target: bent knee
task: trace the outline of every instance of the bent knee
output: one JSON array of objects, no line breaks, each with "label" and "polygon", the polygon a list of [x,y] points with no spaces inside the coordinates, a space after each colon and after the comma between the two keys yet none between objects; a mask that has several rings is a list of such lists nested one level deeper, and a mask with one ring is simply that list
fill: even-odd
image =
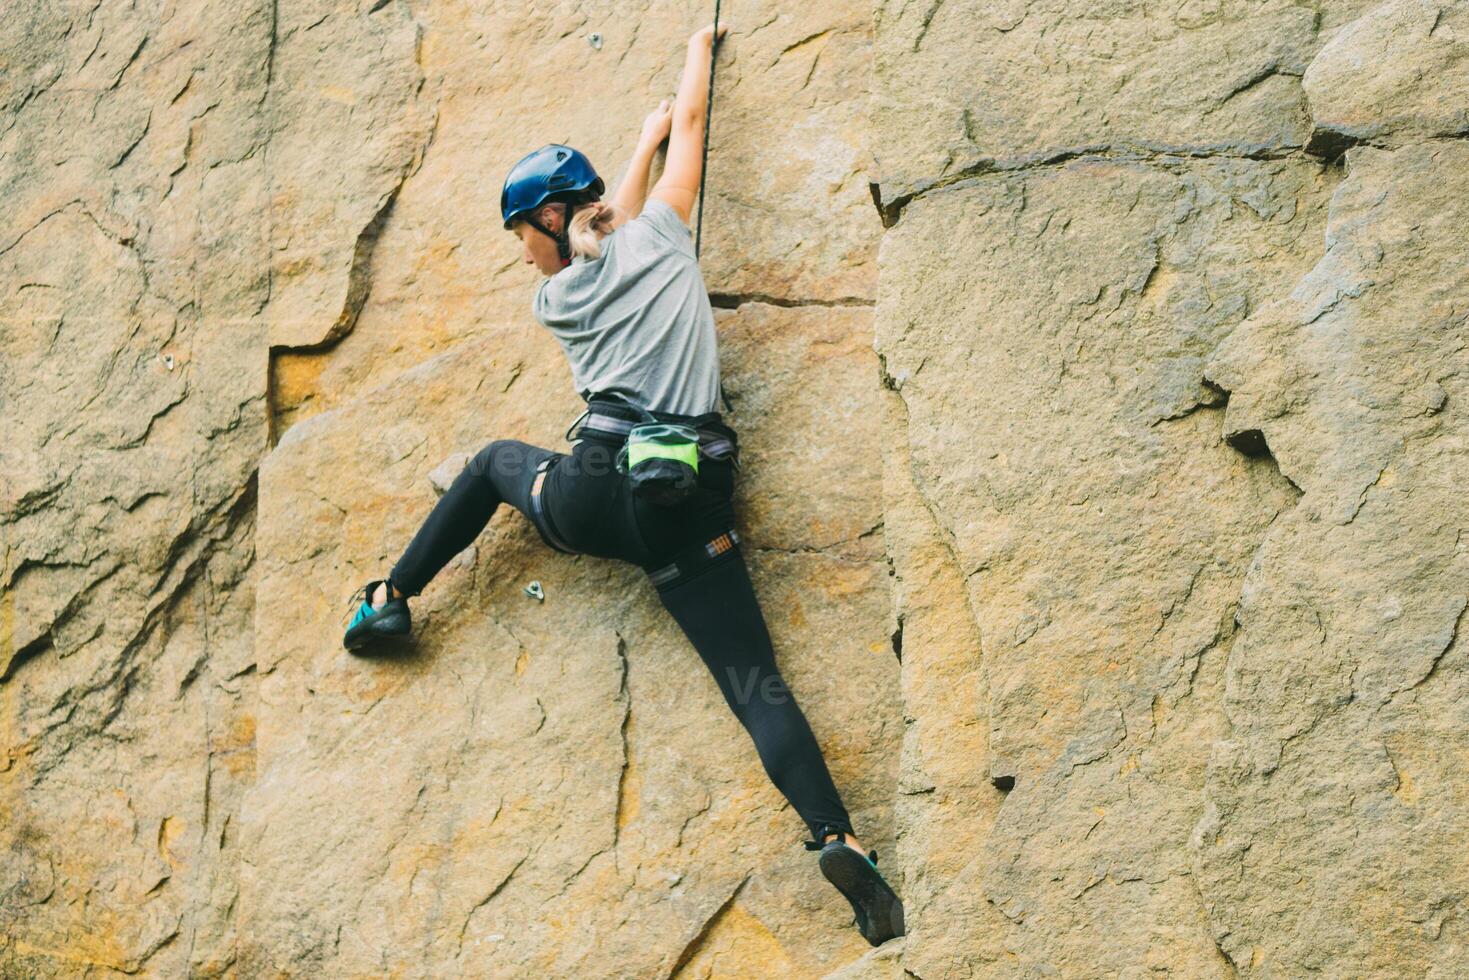
[{"label": "bent knee", "polygon": [[516,440],[500,439],[491,442],[477,453],[466,465],[466,469],[471,475],[485,477],[493,475],[506,476],[513,475],[528,462],[528,446],[524,443]]}]

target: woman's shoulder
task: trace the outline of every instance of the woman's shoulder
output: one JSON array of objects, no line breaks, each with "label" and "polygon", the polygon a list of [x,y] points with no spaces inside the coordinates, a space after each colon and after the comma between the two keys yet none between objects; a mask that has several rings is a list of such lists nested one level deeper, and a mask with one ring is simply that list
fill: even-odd
[{"label": "woman's shoulder", "polygon": [[536,290],[533,301],[533,311],[537,320],[546,326],[563,325],[569,320],[575,319],[573,312],[581,308],[596,291],[602,261],[577,258],[569,265],[541,281]]},{"label": "woman's shoulder", "polygon": [[564,307],[564,295],[557,280],[561,273],[543,279],[537,287],[533,301],[533,315],[544,326],[551,326],[560,316]]},{"label": "woman's shoulder", "polygon": [[652,227],[665,234],[681,240],[691,240],[692,234],[689,225],[672,205],[658,197],[650,197],[645,204],[639,218],[645,221]]},{"label": "woman's shoulder", "polygon": [[670,204],[656,197],[649,197],[638,215],[621,226],[618,231],[625,232],[629,241],[637,241],[645,247],[671,249],[689,254],[693,254],[692,235],[688,226]]}]

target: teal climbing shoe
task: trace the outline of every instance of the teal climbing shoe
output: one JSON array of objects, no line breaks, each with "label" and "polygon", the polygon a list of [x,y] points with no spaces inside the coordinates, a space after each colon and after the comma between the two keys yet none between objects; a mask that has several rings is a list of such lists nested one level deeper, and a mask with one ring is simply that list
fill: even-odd
[{"label": "teal climbing shoe", "polygon": [[905,934],[904,909],[901,901],[876,868],[877,852],[871,851],[865,856],[845,842],[846,834],[831,826],[818,836],[818,841],[830,833],[838,833],[837,837],[823,845],[812,841],[805,842],[808,850],[820,850],[818,862],[823,875],[847,898],[853,910],[855,923],[866,940],[874,947]]},{"label": "teal climbing shoe", "polygon": [[370,652],[369,647],[378,648],[395,647],[408,640],[411,634],[411,618],[406,597],[400,595],[389,599],[380,607],[371,606],[370,598],[374,589],[385,580],[373,580],[355,592],[349,601],[349,608],[360,601],[344,635],[344,647],[355,654]]}]

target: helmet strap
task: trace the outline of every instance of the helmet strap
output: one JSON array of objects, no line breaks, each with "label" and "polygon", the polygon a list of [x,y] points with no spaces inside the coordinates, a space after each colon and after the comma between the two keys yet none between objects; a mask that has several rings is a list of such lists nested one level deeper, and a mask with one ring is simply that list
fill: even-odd
[{"label": "helmet strap", "polygon": [[569,201],[564,203],[565,211],[562,230],[559,234],[554,233],[530,215],[525,215],[524,220],[534,228],[555,241],[561,263],[563,268],[570,265],[571,256],[569,234],[569,227],[573,212],[573,205]]}]

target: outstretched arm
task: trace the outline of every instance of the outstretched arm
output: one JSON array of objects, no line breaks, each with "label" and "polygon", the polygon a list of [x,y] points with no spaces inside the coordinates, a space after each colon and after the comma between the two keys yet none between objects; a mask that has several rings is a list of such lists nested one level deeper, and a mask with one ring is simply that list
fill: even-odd
[{"label": "outstretched arm", "polygon": [[[689,41],[683,74],[673,109],[668,151],[663,173],[651,194],[673,207],[684,222],[688,221],[698,190],[702,173],[702,145],[707,112],[709,72],[713,45],[713,26],[697,31]],[[721,25],[720,33],[721,39],[728,28]]]},{"label": "outstretched arm", "polygon": [[647,196],[648,177],[652,161],[658,149],[669,134],[672,106],[667,98],[645,118],[639,139],[625,174],[611,201],[617,211],[614,228],[635,217],[640,213]]}]

